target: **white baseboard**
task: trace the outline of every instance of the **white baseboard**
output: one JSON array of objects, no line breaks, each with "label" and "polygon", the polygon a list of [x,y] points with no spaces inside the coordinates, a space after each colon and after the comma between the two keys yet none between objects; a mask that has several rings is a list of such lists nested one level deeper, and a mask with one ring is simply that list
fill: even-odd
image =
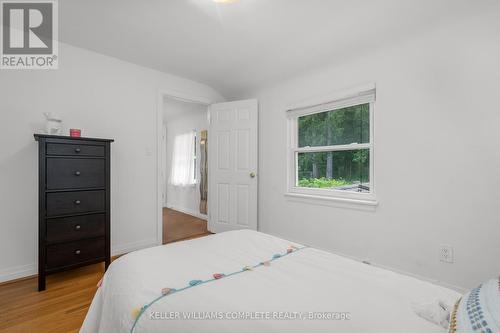
[{"label": "white baseboard", "polygon": [[[38,267],[36,263],[12,267],[4,269],[0,271],[0,283],[31,276],[36,276],[38,273]],[[142,249],[157,246],[157,239],[149,239],[116,246],[112,246],[111,253],[112,256],[120,255]]]},{"label": "white baseboard", "polygon": [[[35,275],[37,274],[37,264],[33,263],[33,264],[22,265],[9,268],[0,271],[0,283]],[[153,247],[158,245],[156,239],[149,239],[112,247],[112,256],[124,254],[146,248]],[[461,293],[465,293],[466,289],[441,281],[401,270],[396,268],[383,265],[379,265],[375,263],[370,263],[371,265],[405,275],[455,290]],[[324,251],[332,253],[357,261],[363,261],[362,259],[333,250],[327,250],[315,247]],[[180,210],[173,207],[168,207],[185,213],[191,215],[196,216],[194,215]],[[290,241],[301,244],[301,242],[289,239]],[[288,238],[273,234],[276,236],[284,239]]]},{"label": "white baseboard", "polygon": [[30,264],[12,267],[0,271],[0,283],[22,278],[30,276],[37,275],[37,264],[32,263],[34,264]]},{"label": "white baseboard", "polygon": [[166,204],[166,208],[172,209],[189,215],[196,217],[203,220],[208,221],[208,216],[204,214],[199,213],[194,211],[192,211],[177,207],[168,203]]}]

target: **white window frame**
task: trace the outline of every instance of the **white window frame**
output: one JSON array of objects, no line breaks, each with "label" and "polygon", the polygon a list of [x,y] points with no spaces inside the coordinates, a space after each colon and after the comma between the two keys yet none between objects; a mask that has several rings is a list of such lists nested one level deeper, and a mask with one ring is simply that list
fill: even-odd
[{"label": "white window frame", "polygon": [[[374,85],[368,85],[367,87],[355,89],[326,96],[319,100],[299,103],[288,108],[286,113],[287,123],[287,186],[285,195],[290,197],[307,199],[311,200],[332,201],[374,206],[378,204],[375,193],[374,150],[374,118],[375,100],[376,94]],[[365,193],[331,189],[297,187],[298,171],[298,154],[306,152],[341,151],[354,149],[369,149],[370,185],[370,193]],[[370,122],[369,133],[370,143],[337,145],[314,147],[298,147],[298,118],[303,116],[340,109],[361,104],[369,104],[369,118]]]}]

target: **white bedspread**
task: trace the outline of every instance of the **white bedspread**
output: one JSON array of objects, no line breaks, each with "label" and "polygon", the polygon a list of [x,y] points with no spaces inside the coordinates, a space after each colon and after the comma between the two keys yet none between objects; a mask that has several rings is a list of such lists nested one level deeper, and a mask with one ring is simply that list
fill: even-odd
[{"label": "white bedspread", "polygon": [[[417,316],[410,305],[414,302],[431,302],[438,299],[446,300],[451,304],[461,296],[454,291],[406,276],[361,263],[312,248],[306,248],[276,260],[269,267],[261,266],[253,270],[204,284],[166,296],[147,309],[137,322],[134,332],[217,333],[317,332],[424,333],[441,333],[445,330]],[[134,322],[133,309],[141,307],[161,295],[161,290],[166,287],[179,289],[188,285],[191,280],[208,280],[215,273],[230,273],[272,258],[275,253],[285,253],[290,245],[302,246],[268,235],[253,231],[233,231],[187,241],[137,251],[117,259],[109,268],[88,312],[80,332],[93,333],[130,332]],[[250,319],[244,320],[182,319],[182,316],[196,315],[200,317],[215,313],[227,316],[235,316],[238,312],[248,314],[255,312],[255,316],[306,316],[311,312],[326,313],[347,313],[349,320],[332,320],[284,319],[280,320]],[[150,312],[156,312],[164,319],[150,319]]]}]

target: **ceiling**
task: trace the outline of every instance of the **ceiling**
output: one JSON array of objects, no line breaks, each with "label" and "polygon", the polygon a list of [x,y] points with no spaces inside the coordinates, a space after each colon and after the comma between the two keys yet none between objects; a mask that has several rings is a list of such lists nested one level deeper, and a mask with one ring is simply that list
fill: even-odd
[{"label": "ceiling", "polygon": [[254,0],[242,0],[229,4],[216,4],[210,0],[59,0],[59,36],[63,42],[210,85],[228,98],[237,97],[261,86],[305,72],[326,64],[339,62],[373,48],[406,38],[411,35],[486,6],[495,0]]}]

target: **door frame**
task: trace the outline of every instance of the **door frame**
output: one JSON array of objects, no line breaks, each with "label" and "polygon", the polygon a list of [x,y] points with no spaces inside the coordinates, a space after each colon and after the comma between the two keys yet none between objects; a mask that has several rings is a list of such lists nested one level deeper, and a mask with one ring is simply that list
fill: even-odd
[{"label": "door frame", "polygon": [[[220,102],[216,100],[211,100],[205,97],[183,92],[167,89],[159,89],[158,91],[156,123],[157,123],[156,133],[157,139],[156,145],[157,151],[156,155],[157,159],[157,175],[156,179],[157,191],[157,245],[163,245],[163,200],[162,196],[163,192],[162,175],[162,148],[163,126],[163,115],[164,99],[169,98],[185,102],[201,104],[207,106],[207,117],[209,117],[209,108],[211,104]],[[208,153],[210,157],[210,144],[208,147]]]}]

